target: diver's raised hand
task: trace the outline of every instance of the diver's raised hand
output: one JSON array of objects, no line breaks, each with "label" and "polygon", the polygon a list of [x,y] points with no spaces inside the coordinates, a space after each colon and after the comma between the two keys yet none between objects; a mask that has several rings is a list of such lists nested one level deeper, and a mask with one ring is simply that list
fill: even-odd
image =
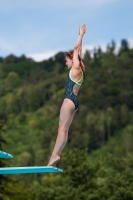
[{"label": "diver's raised hand", "polygon": [[84,35],[86,32],[86,24],[82,24],[79,28],[79,34],[80,34]]}]

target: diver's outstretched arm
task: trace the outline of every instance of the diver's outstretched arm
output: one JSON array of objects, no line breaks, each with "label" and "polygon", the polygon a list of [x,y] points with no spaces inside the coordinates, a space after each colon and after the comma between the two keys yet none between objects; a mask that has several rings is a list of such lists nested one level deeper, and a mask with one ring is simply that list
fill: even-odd
[{"label": "diver's outstretched arm", "polygon": [[[82,56],[82,38],[81,41],[79,49],[79,54],[81,58]],[[80,34],[80,26],[79,28],[79,36]]]},{"label": "diver's outstretched arm", "polygon": [[86,31],[86,25],[84,24],[82,25],[81,25],[79,29],[79,33],[78,38],[75,44],[74,49],[73,57],[74,67],[80,68],[79,67],[79,61],[78,56],[79,54],[81,58],[82,48],[82,39]]}]

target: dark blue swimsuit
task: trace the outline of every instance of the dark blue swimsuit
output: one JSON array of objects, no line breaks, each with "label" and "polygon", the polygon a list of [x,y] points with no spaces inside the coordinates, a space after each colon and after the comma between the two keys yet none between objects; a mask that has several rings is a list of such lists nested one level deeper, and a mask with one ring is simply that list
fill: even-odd
[{"label": "dark blue swimsuit", "polygon": [[80,86],[82,86],[80,85],[83,84],[78,82],[81,81],[82,78],[83,80],[83,73],[82,71],[82,75],[81,79],[79,81],[73,81],[70,76],[70,72],[69,71],[68,76],[66,81],[65,90],[65,94],[64,98],[68,98],[69,99],[73,102],[75,106],[75,110],[79,109],[78,108],[78,100],[76,95],[74,94],[73,89],[74,85],[76,84]]}]

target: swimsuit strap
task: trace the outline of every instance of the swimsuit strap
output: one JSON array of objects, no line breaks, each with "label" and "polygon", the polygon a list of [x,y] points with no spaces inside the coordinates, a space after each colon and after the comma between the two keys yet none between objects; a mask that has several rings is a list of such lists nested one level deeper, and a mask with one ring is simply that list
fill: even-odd
[{"label": "swimsuit strap", "polygon": [[69,74],[70,79],[78,85],[81,86],[82,83],[77,83],[83,78],[83,72],[82,70],[82,75],[80,79],[80,80],[76,81],[72,80],[71,76],[70,75],[70,71]]}]

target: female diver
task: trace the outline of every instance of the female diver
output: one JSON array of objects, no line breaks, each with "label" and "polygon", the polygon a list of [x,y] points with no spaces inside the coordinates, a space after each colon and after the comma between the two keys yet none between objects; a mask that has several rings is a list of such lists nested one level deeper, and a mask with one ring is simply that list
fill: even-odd
[{"label": "female diver", "polygon": [[50,158],[49,162],[47,166],[56,166],[57,162],[60,160],[60,155],[67,141],[69,128],[75,114],[78,109],[78,101],[77,97],[79,89],[83,81],[84,71],[85,73],[85,67],[81,59],[82,45],[82,39],[86,31],[86,25],[84,24],[79,27],[79,35],[75,45],[74,48],[73,52],[68,52],[65,54],[66,64],[68,68],[70,70],[66,81],[65,92],[64,100],[61,107],[60,112],[59,120],[58,133],[54,149]]}]

